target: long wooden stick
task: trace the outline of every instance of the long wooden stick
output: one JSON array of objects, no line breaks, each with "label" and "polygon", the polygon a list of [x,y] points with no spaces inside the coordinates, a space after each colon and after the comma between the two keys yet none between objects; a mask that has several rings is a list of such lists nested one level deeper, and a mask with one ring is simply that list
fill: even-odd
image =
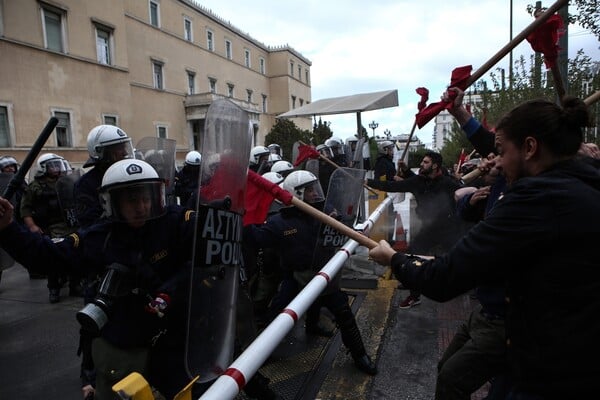
[{"label": "long wooden stick", "polygon": [[569,0],[558,0],[513,39],[508,43],[491,58],[471,75],[467,80],[466,87],[470,86],[479,79],[521,42],[532,32],[545,22],[545,21],[557,11],[564,6],[567,5]]},{"label": "long wooden stick", "polygon": [[406,144],[405,148],[400,158],[400,160],[404,160],[410,144],[410,142],[415,131],[417,124],[417,123],[416,119],[415,119]]},{"label": "long wooden stick", "polygon": [[583,100],[586,105],[589,106],[594,103],[600,100],[600,90],[597,90],[597,91],[585,99]]},{"label": "long wooden stick", "polygon": [[562,106],[563,103],[563,99],[566,93],[564,86],[562,77],[559,66],[556,63],[551,69],[552,74],[555,87],[559,101]]}]

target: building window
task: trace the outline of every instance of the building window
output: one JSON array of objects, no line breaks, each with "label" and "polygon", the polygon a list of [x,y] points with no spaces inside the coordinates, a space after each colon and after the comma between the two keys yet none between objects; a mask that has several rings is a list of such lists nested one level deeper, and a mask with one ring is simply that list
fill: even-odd
[{"label": "building window", "polygon": [[262,95],[262,112],[265,113],[267,112],[267,95],[263,94]]},{"label": "building window", "polygon": [[44,5],[42,9],[43,29],[45,48],[59,52],[66,52],[65,45],[65,29],[64,25],[65,21],[65,13],[59,9],[51,8],[46,8]]},{"label": "building window", "polygon": [[302,70],[302,66],[300,65],[298,65],[298,79],[301,80],[302,80],[302,75],[301,77]]},{"label": "building window", "polygon": [[118,126],[118,117],[115,115],[111,115],[105,114],[102,116],[103,122],[103,124],[108,125]]},{"label": "building window", "polygon": [[112,30],[98,25],[96,25],[96,38],[97,58],[99,63],[107,65],[112,65],[112,41],[113,35]]},{"label": "building window", "polygon": [[214,36],[212,31],[208,30],[207,31],[207,49],[210,51],[214,51]]},{"label": "building window", "polygon": [[155,89],[163,90],[164,88],[163,73],[163,63],[155,61],[152,62],[153,74],[153,84]]},{"label": "building window", "polygon": [[8,107],[1,104],[0,109],[0,147],[10,147],[10,127],[9,120]]},{"label": "building window", "polygon": [[188,95],[193,95],[195,92],[195,73],[191,71],[187,71],[187,77]]},{"label": "building window", "polygon": [[265,59],[261,57],[259,60],[259,69],[260,73],[264,75],[266,72],[266,68]]},{"label": "building window", "polygon": [[211,93],[216,93],[216,86],[217,80],[213,78],[209,78],[209,88]]},{"label": "building window", "polygon": [[70,122],[70,114],[67,112],[54,112],[54,116],[58,119],[58,123],[55,129],[56,132],[57,144],[58,147],[72,147],[72,136]]},{"label": "building window", "polygon": [[184,39],[191,42],[193,41],[192,26],[192,21],[188,17],[184,17]]},{"label": "building window", "polygon": [[304,103],[304,100],[303,99],[299,99],[299,103],[300,107],[302,107]]},{"label": "building window", "polygon": [[160,26],[160,6],[158,2],[156,1],[150,0],[149,3],[149,16],[151,25],[158,27]]},{"label": "building window", "polygon": [[293,78],[294,74],[294,62],[292,61],[290,61],[290,74]]},{"label": "building window", "polygon": [[292,95],[291,97],[292,101],[292,109],[296,107],[296,96]]},{"label": "building window", "polygon": [[157,136],[164,139],[168,138],[168,136],[167,127],[163,125],[157,125]]},{"label": "building window", "polygon": [[234,98],[234,85],[230,83],[227,84],[228,88],[228,97]]},{"label": "building window", "polygon": [[252,98],[253,92],[251,89],[247,89],[247,102],[252,102]]},{"label": "building window", "polygon": [[308,86],[309,83],[309,71],[307,68],[305,71],[305,81]]},{"label": "building window", "polygon": [[225,43],[225,48],[226,58],[231,60],[232,58],[232,42],[228,40],[226,40]]},{"label": "building window", "polygon": [[251,57],[250,50],[245,48],[244,53],[245,66],[249,68],[251,67]]}]

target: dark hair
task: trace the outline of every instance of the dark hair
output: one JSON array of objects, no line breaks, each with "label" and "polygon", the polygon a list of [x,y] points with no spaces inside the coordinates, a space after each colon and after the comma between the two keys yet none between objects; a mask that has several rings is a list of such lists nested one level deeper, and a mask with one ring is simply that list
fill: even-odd
[{"label": "dark hair", "polygon": [[435,152],[431,151],[429,151],[424,154],[424,157],[429,157],[432,161],[432,163],[437,164],[440,169],[442,168],[442,165],[443,159],[440,153]]},{"label": "dark hair", "polygon": [[534,100],[528,101],[514,108],[502,117],[496,126],[496,131],[502,130],[507,139],[518,145],[522,145],[526,137],[530,136],[535,138],[546,146],[550,152],[557,156],[570,156],[575,154],[578,150],[582,141],[583,135],[581,128],[589,124],[589,115],[587,107],[582,100],[571,96],[566,96],[563,100],[563,107],[546,100]]}]

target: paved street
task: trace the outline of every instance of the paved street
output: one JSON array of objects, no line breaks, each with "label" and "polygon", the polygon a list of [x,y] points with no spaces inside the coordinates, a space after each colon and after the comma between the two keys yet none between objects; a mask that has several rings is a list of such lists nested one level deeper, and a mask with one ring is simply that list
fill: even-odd
[{"label": "paved street", "polygon": [[[397,281],[371,275],[375,282],[376,289],[360,289],[360,279],[349,288],[349,293],[359,294],[360,301],[356,315],[368,352],[376,356],[379,372],[376,377],[370,377],[357,370],[339,340],[339,335],[329,345],[334,352],[331,358],[323,357],[322,365],[314,365],[314,369],[325,368],[323,379],[310,381],[321,388],[311,388],[312,398],[329,399],[432,399],[437,360],[454,332],[455,327],[467,316],[474,302],[466,295],[445,304],[439,304],[423,298],[421,305],[406,310],[398,309],[397,305],[408,292],[396,290]],[[3,272],[0,284],[0,386],[0,399],[40,399],[75,400],[81,398],[79,388],[79,359],[76,354],[79,327],[73,315],[81,306],[81,299],[66,297],[67,289],[63,289],[63,300],[57,304],[49,304],[45,280],[30,280],[26,271],[19,265]],[[307,398],[281,389],[281,393],[286,400]],[[274,376],[273,383],[275,388],[285,385]]]}]

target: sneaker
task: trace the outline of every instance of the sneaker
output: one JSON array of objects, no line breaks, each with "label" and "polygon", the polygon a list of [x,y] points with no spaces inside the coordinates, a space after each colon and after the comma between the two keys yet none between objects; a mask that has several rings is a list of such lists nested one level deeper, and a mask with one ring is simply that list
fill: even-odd
[{"label": "sneaker", "polygon": [[376,375],[378,371],[375,364],[366,353],[359,357],[353,355],[354,362],[357,368],[362,371],[370,375]]},{"label": "sneaker", "polygon": [[406,308],[410,308],[417,305],[421,303],[419,297],[415,297],[411,295],[409,295],[400,303],[399,308],[406,309]]},{"label": "sneaker", "polygon": [[60,300],[60,289],[49,289],[49,302],[52,303],[58,303]]}]

